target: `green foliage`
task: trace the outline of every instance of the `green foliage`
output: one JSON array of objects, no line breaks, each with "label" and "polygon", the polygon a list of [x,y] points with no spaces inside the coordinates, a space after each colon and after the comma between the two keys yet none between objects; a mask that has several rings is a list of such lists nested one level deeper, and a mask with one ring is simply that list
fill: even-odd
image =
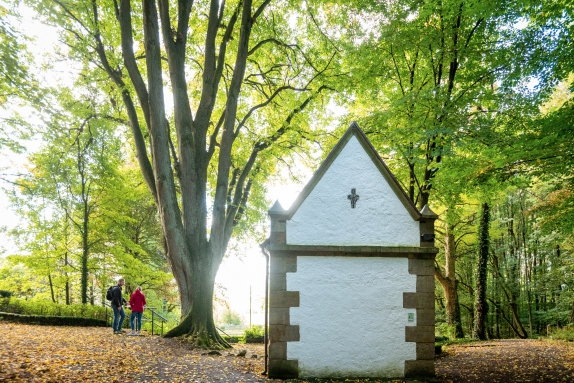
[{"label": "green foliage", "polygon": [[[120,24],[112,2],[94,2],[91,8],[80,2],[29,1],[38,16],[59,27],[66,50],[54,49],[80,68],[73,88],[48,90],[38,107],[42,119],[27,119],[44,143],[31,157],[28,172],[15,181],[11,200],[26,224],[13,231],[21,247],[0,266],[0,289],[12,292],[13,297],[71,303],[81,301],[99,302],[106,288],[120,275],[127,278],[127,292],[142,284],[151,303],[176,317],[176,288],[169,270],[163,239],[156,202],[149,194],[148,185],[134,164],[136,160],[164,158],[162,186],[172,185],[169,204],[158,200],[160,206],[175,208],[161,217],[182,217],[175,225],[188,229],[180,238],[201,238],[189,248],[217,262],[235,238],[265,237],[266,182],[281,176],[282,165],[311,164],[322,141],[336,140],[337,132],[326,138],[321,128],[330,122],[328,90],[339,89],[338,98],[358,120],[413,201],[421,205],[428,201],[441,216],[437,224],[438,267],[447,266],[444,235],[454,234],[453,265],[464,329],[471,330],[473,321],[477,230],[476,212],[479,201],[492,201],[490,260],[486,268],[489,333],[496,337],[525,336],[543,332],[547,325],[573,322],[574,280],[572,270],[574,195],[572,143],[574,139],[574,106],[570,89],[574,80],[573,9],[571,2],[420,1],[386,2],[368,0],[333,3],[271,1],[252,27],[244,73],[238,63],[240,45],[239,27],[230,23],[237,1],[226,2],[217,34],[206,45],[207,9],[196,1],[191,12],[182,70],[186,81],[172,80],[174,60],[150,74],[143,30],[142,4],[131,3],[133,43],[122,53]],[[18,16],[9,5],[0,5],[0,107],[7,112],[16,98],[36,95],[24,39],[15,27]],[[126,67],[126,53],[135,53],[135,68],[145,80],[163,77],[165,85],[157,87],[178,102],[154,112],[165,116],[156,127],[149,118],[149,101],[136,97],[155,94],[149,83],[138,86]],[[0,147],[22,152],[24,145],[10,136],[24,118],[9,116],[0,133]],[[440,336],[452,337],[451,328],[443,328],[444,293],[437,291]],[[162,155],[151,146],[153,133],[169,131]],[[142,134],[138,153],[130,153],[136,132]],[[172,22],[180,18],[171,2],[167,19]],[[218,82],[205,83],[218,75],[208,71],[221,64]],[[168,60],[171,55],[164,42],[159,56]],[[199,158],[182,158],[185,150],[203,155]],[[209,47],[226,47],[225,51],[205,51]],[[216,255],[201,252],[207,249],[219,249]],[[187,252],[171,264],[190,258]],[[539,87],[529,86],[533,77]]]},{"label": "green foliage", "polygon": [[14,294],[11,291],[1,290],[0,291],[0,298],[9,298]]},{"label": "green foliage", "polygon": [[574,342],[574,327],[572,326],[566,326],[568,327],[560,328],[554,328],[550,330],[549,338],[552,339],[561,340],[570,342]]},{"label": "green foliage", "polygon": [[234,312],[229,309],[228,309],[223,312],[223,313],[221,317],[221,323],[225,325],[238,325],[242,324],[243,321],[240,315],[235,312]]},{"label": "green foliage", "polygon": [[456,326],[452,325],[448,325],[448,323],[443,322],[441,323],[437,323],[435,327],[435,340],[438,341],[452,340],[456,339]]},{"label": "green foliage", "polygon": [[26,315],[10,313],[0,312],[0,321],[41,325],[58,326],[82,326],[103,327],[107,327],[106,321],[101,319],[80,317],[53,316],[31,315]]},{"label": "green foliage", "polygon": [[11,232],[21,251],[10,256],[0,270],[0,288],[11,290],[18,297],[49,299],[54,302],[69,303],[80,301],[87,303],[103,302],[105,290],[120,276],[126,278],[129,293],[139,285],[152,292],[151,300],[173,303],[177,301],[176,292],[163,251],[156,207],[137,170],[126,162],[127,154],[122,142],[123,131],[109,115],[114,111],[99,103],[97,92],[90,87],[73,91],[63,88],[47,96],[52,102],[45,123],[41,128],[44,145],[28,157],[31,165],[27,174],[21,175],[11,194],[11,201],[17,213],[27,223]]},{"label": "green foliage", "polygon": [[231,344],[234,343],[245,343],[245,338],[243,337],[233,336],[229,336],[223,335],[223,339],[229,343]]},{"label": "green foliage", "polygon": [[14,298],[8,299],[0,299],[0,311],[10,313],[26,315],[39,316],[69,317],[86,318],[93,318],[105,320],[106,316],[106,308],[101,306],[97,306],[82,304],[63,305],[43,300],[26,300]]},{"label": "green foliage", "polygon": [[263,326],[257,325],[252,325],[252,326],[244,331],[245,338],[260,338],[264,336],[264,330]]}]

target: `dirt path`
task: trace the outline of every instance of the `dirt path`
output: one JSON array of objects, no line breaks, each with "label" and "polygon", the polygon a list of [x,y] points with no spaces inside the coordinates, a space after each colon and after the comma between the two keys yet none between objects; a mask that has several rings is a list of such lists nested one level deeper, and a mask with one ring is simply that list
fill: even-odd
[{"label": "dirt path", "polygon": [[[155,336],[130,337],[125,335],[113,335],[110,328],[97,328],[37,326],[5,323],[0,321],[0,382],[184,382],[207,383],[217,382],[232,383],[278,383],[284,381],[265,379],[261,374],[264,369],[264,350],[262,344],[237,345],[231,350],[223,351],[221,356],[205,355],[206,351],[189,349],[187,345],[172,339],[165,339]],[[574,347],[533,340],[506,340],[490,342],[482,342],[449,347],[444,355],[435,360],[437,377],[433,382],[448,383],[489,383],[493,382],[508,383],[532,382],[537,383],[574,382]],[[378,382],[382,380],[359,380],[347,379],[345,383]],[[237,357],[240,350],[248,351],[245,357]],[[394,383],[404,382],[398,378]]]},{"label": "dirt path", "polygon": [[560,343],[551,343],[535,340],[501,340],[499,341],[479,342],[456,346],[449,346],[445,355],[435,360],[435,365],[437,377],[441,382],[464,383],[495,383],[511,383],[532,382],[539,383],[574,382],[574,348]]}]

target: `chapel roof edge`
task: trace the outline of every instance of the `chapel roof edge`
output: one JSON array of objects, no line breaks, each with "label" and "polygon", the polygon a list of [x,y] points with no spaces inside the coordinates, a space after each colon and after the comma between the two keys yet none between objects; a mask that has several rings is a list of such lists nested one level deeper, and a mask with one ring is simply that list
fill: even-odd
[{"label": "chapel roof edge", "polygon": [[[310,180],[303,189],[289,209],[272,213],[277,214],[286,213],[287,219],[291,218],[325,173],[351,138],[354,135],[377,167],[387,182],[411,216],[416,221],[421,220],[422,215],[408,196],[398,181],[378,153],[364,132],[359,126],[357,122],[353,121],[345,132],[314,173]],[[269,212],[271,215],[275,205]]]}]

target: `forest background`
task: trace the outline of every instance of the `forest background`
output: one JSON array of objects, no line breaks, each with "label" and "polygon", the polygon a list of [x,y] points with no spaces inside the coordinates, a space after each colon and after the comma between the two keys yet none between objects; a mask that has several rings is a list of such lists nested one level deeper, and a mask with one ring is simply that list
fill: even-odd
[{"label": "forest background", "polygon": [[[574,5],[566,1],[347,1],[343,2],[311,1],[214,2],[220,30],[211,33],[222,49],[214,58],[231,56],[229,63],[214,66],[222,80],[214,89],[227,98],[209,107],[218,113],[205,124],[206,172],[205,236],[215,235],[219,199],[223,199],[230,241],[219,245],[227,256],[260,257],[256,246],[267,237],[266,212],[278,196],[281,185],[290,184],[294,195],[353,119],[357,121],[419,209],[428,204],[438,215],[435,244],[440,248],[435,271],[438,336],[487,338],[530,337],[546,332],[547,326],[564,326],[574,321],[574,267],[572,255],[574,221],[573,166]],[[7,231],[15,247],[6,247],[0,266],[0,289],[21,300],[97,306],[103,303],[105,290],[119,274],[128,280],[128,291],[140,284],[165,315],[179,318],[180,284],[175,279],[164,215],[143,172],[133,121],[145,121],[142,140],[158,140],[145,108],[130,110],[129,97],[139,92],[137,82],[123,82],[131,60],[117,56],[121,39],[113,24],[121,19],[126,1],[44,1],[0,3],[0,82],[2,185],[19,224]],[[189,95],[188,104],[203,110],[209,46],[202,37],[207,4],[195,4],[200,9],[190,25],[189,61],[184,63]],[[179,205],[186,205],[178,159],[185,142],[171,125],[178,127],[178,98],[165,97],[165,123]],[[175,71],[165,41],[156,54],[162,59],[154,68],[149,48],[138,42],[136,32],[132,58],[144,73],[159,69],[166,77],[160,88],[177,95],[176,82],[167,80]],[[233,25],[248,3],[252,10],[241,26],[252,28],[253,40],[244,42],[245,30]],[[169,2],[160,1],[160,15],[175,22],[183,18],[161,12]],[[223,156],[229,130],[234,133],[228,159]],[[219,324],[232,320],[231,309],[215,318]],[[161,31],[177,42],[181,39],[176,28]],[[215,300],[225,302],[225,291],[216,287]],[[31,31],[40,21],[50,25],[50,29]],[[239,77],[243,86],[240,98],[234,92]],[[243,42],[247,46],[241,70],[240,63]],[[233,98],[235,119],[228,119]],[[146,20],[134,18],[134,30]],[[224,177],[224,197],[217,193]],[[48,43],[44,37],[59,36]]]}]

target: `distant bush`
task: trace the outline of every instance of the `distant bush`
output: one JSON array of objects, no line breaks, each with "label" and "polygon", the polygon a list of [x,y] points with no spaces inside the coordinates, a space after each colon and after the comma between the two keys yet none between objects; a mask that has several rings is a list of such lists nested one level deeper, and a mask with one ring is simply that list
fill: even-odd
[{"label": "distant bush", "polygon": [[252,325],[249,329],[244,330],[245,338],[259,338],[264,337],[264,331],[263,326]]},{"label": "distant bush", "polygon": [[448,323],[443,322],[441,323],[437,323],[435,327],[435,341],[439,341],[436,338],[444,340],[443,341],[456,339],[456,329],[455,325],[448,325]]},{"label": "distant bush", "polygon": [[64,326],[107,327],[105,320],[90,318],[73,317],[51,316],[27,315],[0,312],[0,321],[42,325]]},{"label": "distant bush", "polygon": [[551,333],[549,337],[551,339],[563,340],[564,341],[573,342],[574,340],[574,327],[569,326],[565,326],[567,327],[556,329],[554,329]]},{"label": "distant bush", "polygon": [[238,343],[244,343],[244,338],[235,336],[222,336],[222,338],[226,341],[231,344]]}]

